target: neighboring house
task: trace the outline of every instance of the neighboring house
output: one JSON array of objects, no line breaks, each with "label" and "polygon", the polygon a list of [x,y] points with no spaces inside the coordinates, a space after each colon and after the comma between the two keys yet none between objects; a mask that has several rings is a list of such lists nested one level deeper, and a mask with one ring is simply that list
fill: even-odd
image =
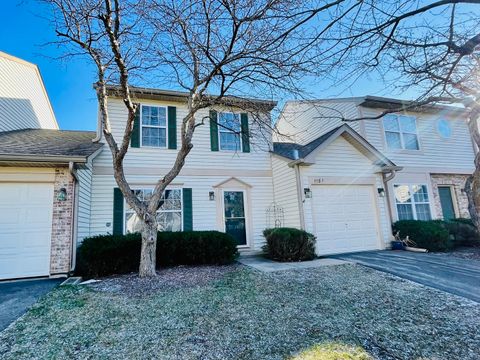
[{"label": "neighboring house", "polygon": [[351,119],[378,116],[386,110],[411,105],[411,103],[392,99],[367,96],[355,98],[287,102],[276,125],[278,130],[283,136],[277,138],[272,156],[275,202],[285,209],[286,225],[304,228],[317,236],[317,254],[326,254],[386,248],[391,240],[391,223],[400,219],[449,219],[457,217],[469,217],[467,198],[463,190],[466,178],[473,172],[474,149],[464,112],[459,108],[444,106],[426,106],[410,111],[385,115],[380,119],[342,123],[341,118]]},{"label": "neighboring house", "polygon": [[[272,176],[269,150],[272,142],[264,139],[250,113],[237,107],[244,100],[226,99],[229,104],[197,112],[198,122],[205,122],[195,130],[192,149],[181,172],[168,187],[164,195],[165,199],[158,211],[159,229],[169,231],[194,230],[213,230],[226,231],[234,236],[240,249],[259,249],[263,241],[262,232],[267,226],[267,210],[273,202]],[[187,94],[180,92],[139,88],[132,88],[132,93],[139,106],[131,141],[131,146],[124,160],[124,167],[127,181],[140,198],[148,199],[155,185],[172,167],[180,145],[181,124],[187,110]],[[129,208],[115,182],[110,149],[105,145],[101,152],[93,161],[93,175],[91,188],[90,235],[111,233],[122,234],[139,230],[139,222],[135,213]],[[122,139],[127,117],[127,111],[115,87],[110,87],[108,103],[112,132],[118,143]],[[268,101],[249,100],[265,109],[260,116],[264,116],[270,122],[270,111],[276,104]],[[218,123],[212,121],[208,118],[216,118]],[[228,129],[236,129],[240,134]]]},{"label": "neighboring house", "polygon": [[46,91],[38,68],[36,65],[10,55],[0,51],[0,131],[5,131],[28,128],[59,129]]},{"label": "neighboring house", "polygon": [[66,275],[71,272],[75,262],[76,236],[89,231],[85,229],[85,219],[89,219],[89,195],[87,191],[91,176],[91,159],[102,145],[92,142],[96,132],[59,131],[58,127],[38,70],[37,66],[0,52],[0,256],[0,280],[15,278]]}]

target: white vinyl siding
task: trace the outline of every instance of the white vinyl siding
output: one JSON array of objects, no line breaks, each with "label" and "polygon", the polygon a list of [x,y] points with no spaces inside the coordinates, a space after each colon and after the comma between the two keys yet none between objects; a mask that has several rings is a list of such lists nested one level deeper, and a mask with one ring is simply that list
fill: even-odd
[{"label": "white vinyl siding", "polygon": [[[370,185],[375,189],[374,194],[376,198],[375,203],[379,220],[380,236],[386,244],[390,241],[391,231],[391,227],[388,214],[386,198],[379,197],[376,188],[383,188],[382,176],[378,174],[376,167],[371,160],[362,154],[346,140],[342,136],[335,140],[326,148],[319,153],[315,159],[315,165],[301,167],[301,172],[302,188],[310,188],[322,185],[313,185],[309,183],[309,179],[313,177],[344,177],[349,179],[374,178],[375,184]],[[315,227],[312,212],[313,206],[311,197],[310,199],[304,199],[305,225],[307,231],[314,232]]]},{"label": "white vinyl siding", "polygon": [[[354,101],[344,101],[334,99],[327,100],[296,102],[287,102],[276,124],[279,133],[275,135],[275,141],[286,142],[295,142],[301,144],[306,144],[314,140],[323,134],[345,123],[341,121],[341,117],[350,118],[356,118],[361,116]],[[347,124],[362,135],[361,122],[352,122]]]},{"label": "white vinyl siding", "polygon": [[[288,166],[288,160],[284,160],[272,155],[272,167],[273,185],[275,201],[275,204],[282,208],[284,215],[284,224],[281,226],[300,228],[300,222],[299,205],[296,184],[295,170]],[[273,222],[272,224],[269,226],[273,226]]]},{"label": "white vinyl siding", "polygon": [[90,236],[90,227],[91,205],[91,197],[92,175],[91,163],[88,163],[77,169],[78,182],[78,200],[77,229],[77,245],[81,243],[84,238]]},{"label": "white vinyl siding", "polygon": [[[410,171],[417,169],[416,171],[423,171],[427,168],[440,173],[449,169],[454,169],[459,173],[471,173],[474,169],[473,163],[474,157],[473,147],[466,120],[459,117],[439,113],[420,113],[416,114],[412,113],[416,118],[418,137],[421,144],[421,150],[417,151],[403,151],[389,149],[386,143],[382,124],[380,120],[367,120],[363,121],[367,140],[386,156],[396,164],[405,168],[403,172]],[[439,133],[437,129],[437,122],[439,118],[448,120],[450,125],[452,133],[450,139],[444,139]],[[377,109],[362,108],[362,113],[366,116],[376,116],[382,111]]]},{"label": "white vinyl siding", "polygon": [[20,129],[31,128],[58,129],[58,126],[46,92],[38,69],[35,65],[0,52],[0,131],[8,131]]},{"label": "white vinyl siding", "polygon": [[[172,187],[192,188],[192,198],[193,230],[215,230],[224,231],[223,224],[220,228],[217,219],[217,212],[216,201],[209,200],[209,193],[218,184],[230,178],[230,176],[184,176],[180,175],[172,182]],[[252,234],[251,243],[258,251],[264,243],[262,232],[267,227],[265,212],[273,201],[272,180],[270,176],[244,176],[237,174],[236,178],[250,185],[251,203],[251,210],[248,215],[252,220]],[[113,206],[113,188],[117,186],[112,175],[94,175],[92,186],[91,227],[91,235],[112,233]],[[127,179],[133,188],[150,188],[154,186],[160,175],[156,176],[139,175],[127,175]],[[238,173],[243,172],[239,168]]]},{"label": "white vinyl siding", "polygon": [[[265,140],[270,136],[258,129],[256,124],[252,123],[249,128],[252,137],[250,153],[225,151],[212,152],[210,142],[210,129],[208,124],[197,126],[192,140],[193,148],[186,159],[184,169],[196,169],[211,173],[219,171],[229,171],[232,176],[241,175],[250,170],[261,171],[270,171],[269,143]],[[124,165],[127,170],[133,168],[140,170],[144,168],[153,169],[158,169],[159,176],[166,173],[171,167],[175,160],[177,152],[163,149],[147,147],[130,148],[124,160]],[[125,127],[127,113],[124,105],[120,99],[109,99],[108,106],[113,134],[117,142],[121,142]],[[158,106],[177,106],[177,144],[181,144],[181,121],[187,114],[187,107],[182,103],[173,103],[145,100],[141,99],[142,104]],[[95,160],[95,166],[112,167],[112,162],[110,150],[105,144],[102,151]],[[198,121],[209,116],[209,109],[203,109],[197,113]],[[265,121],[269,121],[269,114],[265,114]],[[208,163],[208,168],[204,165]]]}]

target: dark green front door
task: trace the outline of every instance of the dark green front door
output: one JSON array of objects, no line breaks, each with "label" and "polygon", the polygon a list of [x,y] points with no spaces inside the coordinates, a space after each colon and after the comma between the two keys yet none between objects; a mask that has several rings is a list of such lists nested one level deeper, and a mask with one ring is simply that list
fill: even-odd
[{"label": "dark green front door", "polygon": [[438,188],[440,199],[442,210],[444,220],[450,220],[455,218],[455,211],[453,203],[452,195],[450,186],[439,186]]},{"label": "dark green front door", "polygon": [[246,232],[246,223],[244,201],[244,192],[240,191],[224,191],[224,208],[225,228],[225,232],[231,235],[235,238],[237,245],[247,245]]}]

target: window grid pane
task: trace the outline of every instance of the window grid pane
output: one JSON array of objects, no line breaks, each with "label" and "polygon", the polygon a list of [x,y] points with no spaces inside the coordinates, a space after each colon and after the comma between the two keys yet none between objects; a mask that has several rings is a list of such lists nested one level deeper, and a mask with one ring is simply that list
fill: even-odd
[{"label": "window grid pane", "polygon": [[427,185],[395,185],[394,188],[395,199],[397,210],[399,220],[422,220],[424,221],[432,219],[430,209],[428,190]]},{"label": "window grid pane", "polygon": [[147,106],[142,105],[141,110],[142,138],[142,146],[155,147],[166,147],[167,140],[166,127],[166,108],[163,107]]},{"label": "window grid pane", "polygon": [[399,116],[390,114],[383,117],[383,123],[386,142],[388,148],[393,149],[419,150],[419,144],[417,132],[416,117],[401,115]]},{"label": "window grid pane", "polygon": [[[165,191],[161,198],[159,210],[157,210],[158,231],[182,231],[182,198],[180,189],[170,189]],[[125,232],[128,233],[141,232],[141,221],[125,200]],[[149,201],[152,195],[153,191],[152,189],[134,189],[134,193],[140,201],[145,202]]]},{"label": "window grid pane", "polygon": [[241,130],[240,115],[234,113],[224,112],[219,114],[218,118],[219,128],[219,138],[220,150],[239,151],[241,150],[241,138],[240,134]]}]

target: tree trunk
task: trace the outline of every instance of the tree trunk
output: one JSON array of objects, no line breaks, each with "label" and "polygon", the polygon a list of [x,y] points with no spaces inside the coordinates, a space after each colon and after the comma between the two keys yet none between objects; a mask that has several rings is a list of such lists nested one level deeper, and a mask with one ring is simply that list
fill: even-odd
[{"label": "tree trunk", "polygon": [[478,215],[480,212],[480,169],[476,168],[473,174],[467,180],[465,184],[465,191],[467,195],[468,199],[468,207],[470,216],[474,224],[480,233],[480,220]]},{"label": "tree trunk", "polygon": [[142,231],[141,230],[142,239],[141,252],[139,272],[139,277],[151,277],[156,276],[156,252],[157,230],[157,223],[155,217],[151,217],[150,220],[143,222]]}]

